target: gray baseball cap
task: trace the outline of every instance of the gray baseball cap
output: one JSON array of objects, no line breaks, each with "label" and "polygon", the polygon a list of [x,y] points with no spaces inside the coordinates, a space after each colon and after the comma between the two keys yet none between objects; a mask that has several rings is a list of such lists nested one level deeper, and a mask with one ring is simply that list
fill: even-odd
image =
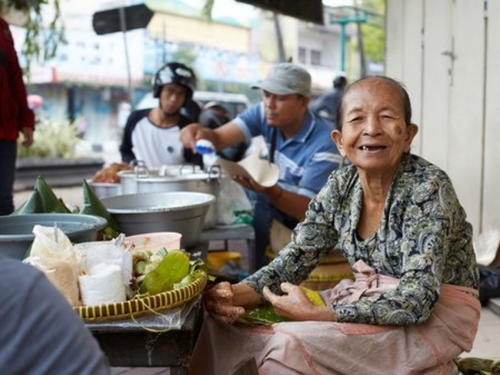
[{"label": "gray baseball cap", "polygon": [[304,68],[292,63],[280,63],[273,66],[268,73],[265,79],[260,81],[252,86],[250,88],[264,90],[276,95],[300,94],[306,96],[311,96],[311,76]]}]

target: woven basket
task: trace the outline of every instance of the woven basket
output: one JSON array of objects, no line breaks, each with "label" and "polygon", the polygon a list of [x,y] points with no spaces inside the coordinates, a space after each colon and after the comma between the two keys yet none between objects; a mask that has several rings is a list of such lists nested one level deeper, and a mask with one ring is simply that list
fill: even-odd
[{"label": "woven basket", "polygon": [[84,306],[73,308],[84,321],[104,318],[114,318],[135,317],[141,314],[149,312],[173,308],[181,305],[189,301],[202,292],[205,287],[207,282],[207,275],[203,273],[195,281],[188,285],[181,288],[165,292],[142,298],[138,298],[119,303],[97,305],[95,306]]}]

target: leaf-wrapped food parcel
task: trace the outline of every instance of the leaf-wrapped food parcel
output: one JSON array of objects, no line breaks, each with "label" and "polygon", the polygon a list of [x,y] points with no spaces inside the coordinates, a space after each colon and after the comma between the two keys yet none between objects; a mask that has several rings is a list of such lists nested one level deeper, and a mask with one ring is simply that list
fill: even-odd
[{"label": "leaf-wrapped food parcel", "polygon": [[151,295],[166,291],[173,289],[174,284],[181,282],[190,272],[190,259],[188,253],[179,249],[173,249],[168,251],[168,252],[159,265],[155,269],[148,273],[147,273],[140,286],[140,293],[148,293]]},{"label": "leaf-wrapped food parcel", "polygon": [[[238,319],[238,322],[249,325],[273,325],[271,324],[287,321],[287,319],[283,317],[277,315],[273,306],[269,302],[265,302],[264,304],[255,308],[249,309],[246,310],[244,315]],[[306,294],[310,302],[316,306],[324,306],[326,305],[318,291],[311,290],[305,287],[301,287],[302,291]]]},{"label": "leaf-wrapped food parcel", "polygon": [[33,192],[26,202],[17,209],[14,214],[43,213],[71,213],[70,209],[66,206],[62,200],[57,197],[52,189],[42,176],[38,176],[35,183]]},{"label": "leaf-wrapped food parcel", "polygon": [[102,217],[107,220],[108,226],[106,229],[107,234],[112,238],[117,237],[119,228],[118,224],[114,217],[110,214],[97,196],[93,191],[89,185],[86,180],[83,180],[83,192],[84,204],[79,213],[84,214],[94,215]]}]

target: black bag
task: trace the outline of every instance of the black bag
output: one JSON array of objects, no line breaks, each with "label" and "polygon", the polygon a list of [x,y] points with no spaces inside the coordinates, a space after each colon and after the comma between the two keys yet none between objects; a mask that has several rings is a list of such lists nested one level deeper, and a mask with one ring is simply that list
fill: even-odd
[{"label": "black bag", "polygon": [[478,265],[480,276],[480,282],[479,291],[480,301],[482,306],[487,306],[489,299],[494,298],[500,297],[500,268],[495,268],[486,266]]}]

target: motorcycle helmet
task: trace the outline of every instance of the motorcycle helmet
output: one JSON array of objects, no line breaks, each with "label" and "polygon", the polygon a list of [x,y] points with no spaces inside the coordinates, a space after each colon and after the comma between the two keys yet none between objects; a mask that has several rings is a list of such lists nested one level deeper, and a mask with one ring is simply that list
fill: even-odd
[{"label": "motorcycle helmet", "polygon": [[196,88],[196,77],[192,69],[182,63],[172,62],[166,64],[157,71],[153,79],[153,95],[155,98],[159,98],[162,87],[167,84],[173,83],[181,85],[187,88],[186,97],[186,102],[192,99],[193,93]]}]

